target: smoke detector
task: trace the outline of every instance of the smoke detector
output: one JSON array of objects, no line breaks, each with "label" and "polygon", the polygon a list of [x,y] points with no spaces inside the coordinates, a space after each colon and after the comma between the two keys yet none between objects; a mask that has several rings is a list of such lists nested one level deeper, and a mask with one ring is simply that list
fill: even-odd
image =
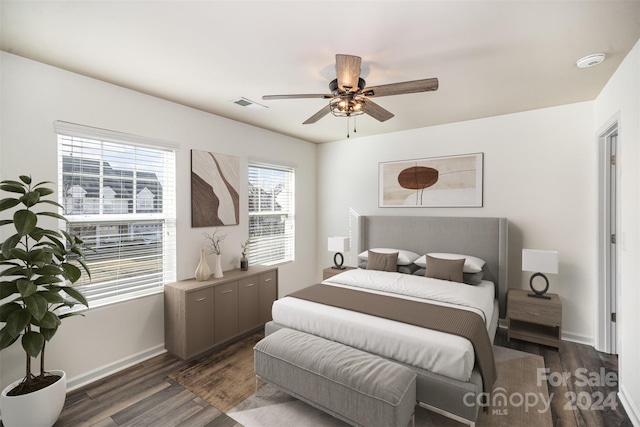
[{"label": "smoke detector", "polygon": [[587,68],[592,67],[599,64],[605,60],[605,53],[598,53],[596,54],[592,54],[584,57],[578,60],[576,64],[578,68]]}]

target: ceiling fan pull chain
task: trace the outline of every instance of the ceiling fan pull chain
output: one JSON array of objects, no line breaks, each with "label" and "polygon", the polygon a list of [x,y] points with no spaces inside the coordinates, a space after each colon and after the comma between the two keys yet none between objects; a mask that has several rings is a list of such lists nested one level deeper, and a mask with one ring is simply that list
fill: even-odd
[{"label": "ceiling fan pull chain", "polygon": [[349,116],[347,116],[347,138],[351,137],[350,136],[349,131]]},{"label": "ceiling fan pull chain", "polygon": [[356,124],[357,116],[354,116],[354,133],[357,133],[356,126]]}]

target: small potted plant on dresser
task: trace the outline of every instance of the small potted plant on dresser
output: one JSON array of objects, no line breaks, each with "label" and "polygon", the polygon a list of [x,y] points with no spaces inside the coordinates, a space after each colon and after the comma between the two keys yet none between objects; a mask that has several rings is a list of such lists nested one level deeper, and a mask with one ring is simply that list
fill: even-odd
[{"label": "small potted plant on dresser", "polygon": [[[89,307],[85,297],[71,286],[83,275],[83,269],[90,278],[90,272],[84,261],[83,242],[64,231],[49,230],[38,226],[38,218],[51,217],[67,221],[64,217],[56,212],[61,205],[45,197],[55,192],[46,186],[51,182],[32,183],[31,176],[19,176],[19,181],[5,180],[0,182],[0,189],[12,196],[0,200],[0,213],[16,207],[10,219],[5,214],[0,221],[0,226],[4,227],[12,225],[14,230],[3,229],[8,237],[2,243],[0,257],[0,299],[5,301],[0,307],[0,322],[5,323],[0,332],[0,351],[20,341],[25,355],[25,377],[5,387],[0,396],[0,412],[4,426],[52,426],[60,415],[66,396],[66,375],[64,371],[45,372],[44,368],[46,343],[51,341],[63,319],[78,314],[73,312],[59,313],[59,309],[80,304]],[[39,374],[32,374],[32,358],[40,357]]]}]

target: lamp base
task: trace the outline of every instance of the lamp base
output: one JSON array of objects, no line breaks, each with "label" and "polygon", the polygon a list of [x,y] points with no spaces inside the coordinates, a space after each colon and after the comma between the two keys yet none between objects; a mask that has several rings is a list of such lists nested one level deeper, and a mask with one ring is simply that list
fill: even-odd
[{"label": "lamp base", "polygon": [[[547,278],[544,274],[540,273],[536,273],[531,276],[530,281],[530,287],[533,292],[528,294],[529,297],[534,297],[546,299],[551,299],[551,297],[544,295],[547,291],[549,287],[549,283]],[[545,281],[545,286],[543,290],[539,290],[535,288],[533,282],[536,277],[540,277]]]},{"label": "lamp base", "polygon": [[334,256],[334,266],[332,266],[333,269],[337,269],[342,270],[346,268],[343,266],[344,259],[342,254],[339,252],[337,252]]},{"label": "lamp base", "polygon": [[546,299],[551,299],[551,297],[546,295],[544,295],[533,293],[529,293],[528,296],[531,297]]}]

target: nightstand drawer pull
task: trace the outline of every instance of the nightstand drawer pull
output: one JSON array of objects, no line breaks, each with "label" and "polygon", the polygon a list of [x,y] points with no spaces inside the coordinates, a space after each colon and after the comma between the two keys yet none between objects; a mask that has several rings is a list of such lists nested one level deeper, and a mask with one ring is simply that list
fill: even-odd
[{"label": "nightstand drawer pull", "polygon": [[271,278],[267,278],[266,277],[265,282],[271,281],[273,279]]},{"label": "nightstand drawer pull", "polygon": [[250,284],[245,285],[245,287],[250,287],[254,286],[254,283],[250,283]]},{"label": "nightstand drawer pull", "polygon": [[234,291],[230,289],[231,290],[228,290],[222,291],[222,294],[226,294],[231,293]]},{"label": "nightstand drawer pull", "polygon": [[528,311],[527,314],[529,314],[535,316],[539,316],[539,313],[533,312]]},{"label": "nightstand drawer pull", "polygon": [[195,300],[195,302],[199,302],[203,301],[207,299],[206,297],[201,297],[203,298],[199,298]]}]

